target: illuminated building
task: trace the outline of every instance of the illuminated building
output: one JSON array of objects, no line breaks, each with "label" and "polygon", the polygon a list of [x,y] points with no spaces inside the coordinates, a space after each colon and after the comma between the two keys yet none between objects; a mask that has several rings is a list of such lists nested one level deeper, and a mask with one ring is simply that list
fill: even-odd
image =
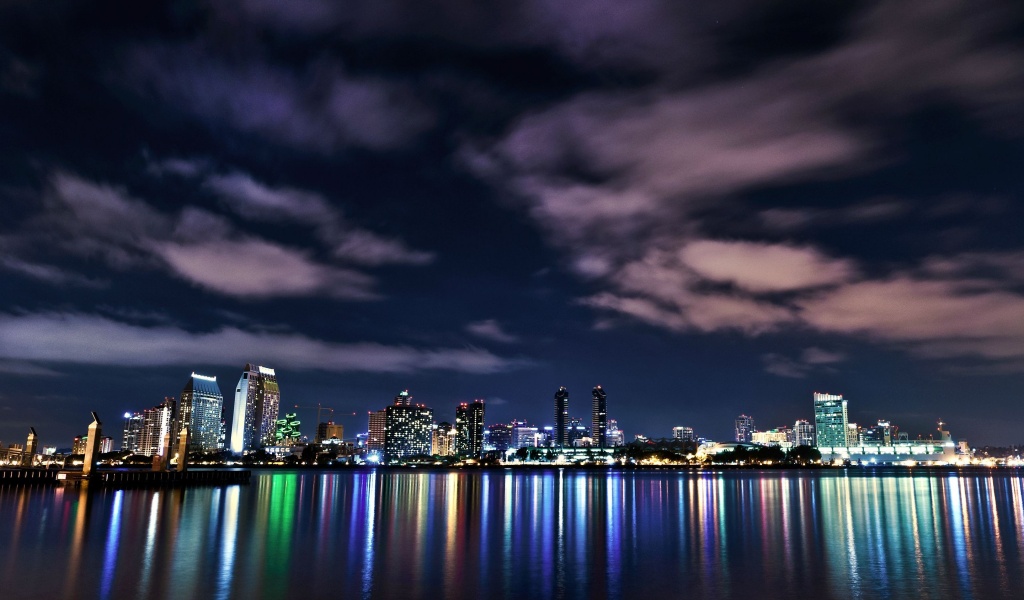
[{"label": "illuminated building", "polygon": [[204,376],[193,372],[181,394],[179,404],[179,417],[178,421],[182,428],[188,428],[191,435],[190,451],[208,452],[222,449],[220,435],[223,410],[223,398],[215,377]]},{"label": "illuminated building", "polygon": [[528,425],[523,421],[515,421],[512,426],[513,446],[514,448],[534,447],[538,446],[538,439],[540,432],[537,427]]},{"label": "illuminated building", "polygon": [[793,432],[793,444],[796,446],[806,445],[807,446],[815,446],[814,432],[814,428],[809,421],[802,419],[796,421],[792,430]]},{"label": "illuminated building", "polygon": [[780,428],[766,431],[756,431],[751,433],[751,442],[763,446],[787,446],[790,444],[788,432],[788,428]]},{"label": "illuminated building", "polygon": [[236,388],[231,433],[230,450],[237,454],[252,452],[262,447],[275,444],[276,423],[279,415],[280,401],[280,392],[274,369],[247,363]]},{"label": "illuminated building", "polygon": [[592,415],[591,436],[593,440],[592,445],[596,447],[608,447],[607,432],[607,394],[599,384],[592,391],[593,402],[592,411]]},{"label": "illuminated building", "polygon": [[141,455],[150,456],[159,455],[162,451],[162,443],[164,435],[170,433],[173,438],[178,433],[173,430],[175,426],[175,409],[176,403],[173,398],[166,397],[163,403],[154,407],[142,411],[142,424],[138,436],[138,445],[134,452]]},{"label": "illuminated building", "polygon": [[569,393],[565,387],[561,386],[556,392],[554,396],[555,406],[554,405],[555,423],[552,437],[552,441],[555,446],[570,446],[568,423],[569,419],[568,414]]},{"label": "illuminated building", "polygon": [[607,434],[609,447],[624,446],[624,434],[618,427],[616,419],[609,419],[608,424],[608,430]]},{"label": "illuminated building", "polygon": [[275,444],[273,445],[280,446],[293,445],[299,442],[301,435],[299,428],[301,422],[297,417],[297,413],[287,413],[284,418],[276,420],[276,426],[274,434]]},{"label": "illuminated building", "polygon": [[137,412],[126,412],[124,415],[124,424],[121,451],[136,454],[140,453],[139,439],[143,425],[144,419],[143,413]]},{"label": "illuminated building", "polygon": [[503,454],[511,448],[513,448],[513,429],[512,425],[506,424],[494,424],[487,428],[490,433],[489,440],[489,449]]},{"label": "illuminated building", "polygon": [[[569,447],[575,447],[588,446],[591,444],[590,439],[590,430],[584,424],[583,420],[579,418],[570,418],[568,429]],[[580,443],[584,439],[588,439],[587,443]]]},{"label": "illuminated building", "polygon": [[898,438],[898,428],[892,425],[889,421],[879,420],[875,426],[865,428],[861,437],[861,445],[881,445],[888,446],[892,445],[894,438]]},{"label": "illuminated building", "polygon": [[469,403],[461,403],[456,410],[456,418],[457,444],[456,453],[460,456],[479,458],[483,449],[484,423],[484,401],[479,399]]},{"label": "illuminated building", "polygon": [[696,439],[695,433],[693,427],[682,426],[672,427],[672,435],[673,439],[683,441],[695,441]]},{"label": "illuminated building", "polygon": [[76,436],[73,440],[71,454],[85,454],[87,446],[88,440],[88,436]]},{"label": "illuminated building", "polygon": [[386,411],[383,409],[378,411],[369,413],[369,418],[368,433],[366,443],[366,448],[368,452],[373,452],[382,453],[384,449],[386,418]]},{"label": "illuminated building", "polygon": [[315,443],[321,443],[327,440],[335,439],[338,440],[343,440],[344,436],[344,427],[340,424],[335,424],[332,420],[325,423],[319,423],[317,427],[317,431],[315,439]]},{"label": "illuminated building", "polygon": [[99,450],[101,454],[105,453],[109,453],[113,451],[113,438],[108,436],[104,436],[100,438],[100,445]]},{"label": "illuminated building", "polygon": [[755,426],[753,417],[742,414],[735,419],[735,441],[739,443],[752,443],[752,436],[755,429]]},{"label": "illuminated building", "polygon": [[385,419],[383,456],[385,464],[395,464],[410,456],[431,454],[433,411],[423,405],[412,405],[412,398],[406,389],[395,399],[395,403],[385,408]]},{"label": "illuminated building", "polygon": [[451,456],[455,455],[455,451],[457,434],[454,426],[447,422],[443,422],[432,428],[431,451],[431,455],[446,456]]},{"label": "illuminated building", "polygon": [[849,421],[848,420],[847,401],[840,395],[833,395],[824,393],[814,392],[813,397],[814,405],[816,440],[815,445],[821,447],[845,447],[849,445],[847,439]]}]

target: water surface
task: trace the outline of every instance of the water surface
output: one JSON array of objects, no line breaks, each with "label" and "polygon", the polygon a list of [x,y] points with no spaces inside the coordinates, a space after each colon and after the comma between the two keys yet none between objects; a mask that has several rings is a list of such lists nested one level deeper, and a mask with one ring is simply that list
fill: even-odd
[{"label": "water surface", "polygon": [[590,472],[567,470],[531,471],[256,471],[250,486],[152,490],[83,490],[42,487],[0,487],[0,570],[5,598],[335,598],[344,597],[462,598],[499,597],[577,598],[632,597],[755,598],[846,598],[985,599],[1020,598],[1024,563],[1024,485],[1015,472],[947,473],[886,473],[858,471]]}]

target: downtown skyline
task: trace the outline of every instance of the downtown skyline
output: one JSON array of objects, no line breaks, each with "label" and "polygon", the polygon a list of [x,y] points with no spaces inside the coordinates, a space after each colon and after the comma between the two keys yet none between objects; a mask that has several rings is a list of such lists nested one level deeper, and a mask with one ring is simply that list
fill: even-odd
[{"label": "downtown skyline", "polygon": [[1019,45],[1024,9],[1005,1],[977,10],[962,4],[772,7],[754,3],[710,7],[664,2],[569,4],[537,0],[497,9],[443,1],[432,11],[413,5],[306,3],[286,9],[260,0],[154,6],[8,2],[0,11],[0,201],[0,441],[20,443],[31,426],[50,444],[82,434],[92,409],[107,422],[175,395],[193,370],[220,381],[229,420],[235,382],[246,363],[277,369],[282,410],[313,424],[316,404],[330,407],[347,432],[364,431],[366,416],[405,388],[451,423],[457,403],[485,399],[488,425],[520,418],[552,419],[552,391],[569,388],[569,415],[590,421],[593,386],[608,390],[608,413],[629,436],[668,437],[677,425],[719,441],[730,439],[737,414],[752,415],[763,428],[813,418],[812,392],[839,394],[850,401],[850,422],[891,421],[912,432],[931,432],[939,419],[972,445],[1021,443],[1024,414],[1024,186],[1016,174],[1024,153],[1024,52]]}]

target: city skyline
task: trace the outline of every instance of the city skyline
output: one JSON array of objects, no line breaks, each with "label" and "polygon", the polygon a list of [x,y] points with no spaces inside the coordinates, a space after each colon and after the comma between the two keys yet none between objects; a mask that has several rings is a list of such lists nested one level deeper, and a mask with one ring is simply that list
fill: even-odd
[{"label": "city skyline", "polygon": [[1018,42],[1024,7],[1004,0],[978,8],[957,2],[707,6],[652,0],[635,4],[526,2],[484,9],[444,0],[431,9],[357,3],[345,10],[320,0],[285,8],[261,1],[93,7],[82,3],[11,1],[0,8],[0,197],[0,441],[21,440],[30,426],[54,442],[82,435],[80,416],[94,410],[108,419],[177,398],[190,371],[218,378],[229,411],[242,364],[276,368],[285,394],[281,411],[309,424],[321,404],[351,433],[399,389],[410,388],[427,407],[485,400],[489,423],[551,415],[552,390],[564,384],[572,395],[570,416],[590,425],[594,384],[608,389],[612,415],[626,433],[667,436],[676,425],[715,439],[731,439],[736,415],[749,414],[766,427],[814,418],[805,398],[819,389],[852,399],[849,421],[875,427],[880,418],[911,432],[930,432],[940,418],[973,444],[1017,445],[1024,416],[1024,185],[1016,174],[1024,157],[1024,51]]}]

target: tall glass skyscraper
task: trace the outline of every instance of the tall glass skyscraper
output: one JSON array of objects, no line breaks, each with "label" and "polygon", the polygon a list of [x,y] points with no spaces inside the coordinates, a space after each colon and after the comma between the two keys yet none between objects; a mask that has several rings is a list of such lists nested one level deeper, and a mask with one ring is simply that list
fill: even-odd
[{"label": "tall glass skyscraper", "polygon": [[607,431],[607,394],[599,384],[592,390],[593,401],[591,434],[594,446],[603,448],[608,446]]},{"label": "tall glass skyscraper", "polygon": [[150,456],[160,455],[163,450],[162,445],[164,435],[169,433],[174,438],[179,431],[175,431],[175,400],[170,397],[165,397],[164,403],[142,411],[142,422],[138,437],[137,448],[134,453]]},{"label": "tall glass skyscraper", "polygon": [[816,438],[816,447],[847,447],[848,423],[847,401],[840,395],[836,395],[814,392],[813,396]]},{"label": "tall glass skyscraper", "polygon": [[473,458],[480,458],[483,448],[484,424],[484,401],[478,399],[471,403],[462,403],[456,408],[457,455]]},{"label": "tall glass skyscraper", "polygon": [[795,421],[793,431],[794,439],[793,443],[797,446],[804,445],[811,446],[815,446],[814,432],[814,428],[808,420],[800,419]]},{"label": "tall glass skyscraper", "polygon": [[555,422],[552,441],[553,445],[565,447],[570,445],[570,440],[568,427],[569,423],[568,408],[569,398],[569,394],[565,386],[561,386],[556,392],[554,396],[555,406],[554,410]]},{"label": "tall glass skyscraper", "polygon": [[741,413],[736,419],[735,424],[735,441],[741,443],[752,443],[755,426],[753,417]]},{"label": "tall glass skyscraper", "polygon": [[280,393],[274,369],[247,363],[236,388],[233,414],[230,450],[235,454],[252,452],[263,446],[275,445],[275,432],[280,404]]},{"label": "tall glass skyscraper", "polygon": [[395,403],[385,408],[385,422],[383,455],[385,464],[394,464],[409,456],[431,454],[433,411],[422,405],[413,405],[408,391],[404,391],[395,399]]},{"label": "tall glass skyscraper", "polygon": [[179,404],[179,424],[189,429],[191,436],[189,450],[203,452],[223,449],[221,445],[221,427],[223,410],[223,396],[216,381],[216,377],[205,376],[193,372],[181,394]]}]

